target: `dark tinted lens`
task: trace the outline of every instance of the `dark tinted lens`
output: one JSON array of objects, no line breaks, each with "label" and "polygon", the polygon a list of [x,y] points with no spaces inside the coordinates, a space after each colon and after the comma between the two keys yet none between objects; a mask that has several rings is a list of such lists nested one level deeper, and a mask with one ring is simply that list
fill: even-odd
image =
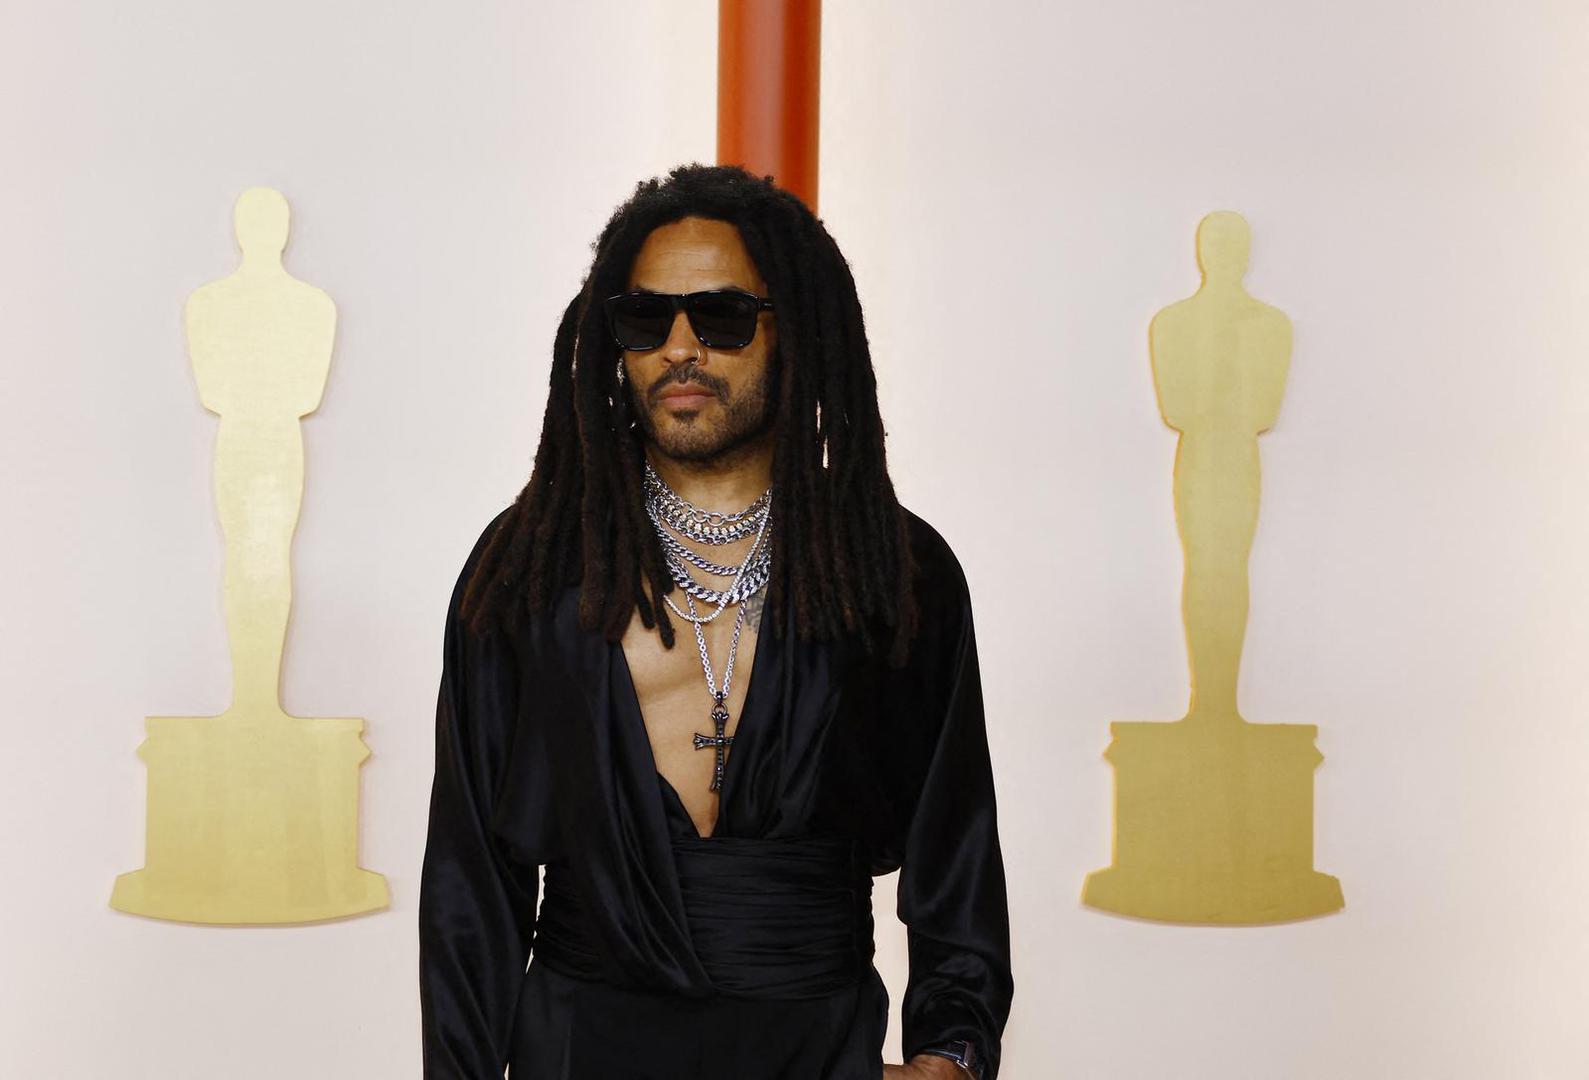
[{"label": "dark tinted lens", "polygon": [[693,298],[689,307],[691,323],[700,339],[711,348],[738,348],[748,343],[754,336],[759,306],[759,302],[743,294],[699,295]]},{"label": "dark tinted lens", "polygon": [[612,331],[625,349],[648,350],[658,347],[666,340],[671,326],[673,313],[670,302],[666,298],[643,295],[622,296],[612,307]]}]

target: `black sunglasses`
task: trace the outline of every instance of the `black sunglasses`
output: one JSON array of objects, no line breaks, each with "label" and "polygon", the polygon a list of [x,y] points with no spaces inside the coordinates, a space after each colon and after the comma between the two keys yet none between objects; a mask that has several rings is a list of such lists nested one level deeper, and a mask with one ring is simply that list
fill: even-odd
[{"label": "black sunglasses", "polygon": [[617,344],[626,350],[647,351],[660,347],[667,339],[677,313],[682,307],[696,336],[707,348],[739,349],[753,340],[758,324],[760,311],[774,308],[773,302],[740,289],[718,289],[685,294],[667,294],[651,292],[629,292],[606,298],[604,306],[609,331]]}]

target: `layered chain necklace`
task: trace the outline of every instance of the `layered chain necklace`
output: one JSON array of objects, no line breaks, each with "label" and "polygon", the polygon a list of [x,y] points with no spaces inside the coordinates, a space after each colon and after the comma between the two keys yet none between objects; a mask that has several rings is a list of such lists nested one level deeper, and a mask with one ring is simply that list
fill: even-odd
[{"label": "layered chain necklace", "polygon": [[[725,749],[734,739],[724,734],[729,717],[726,702],[745,613],[744,602],[766,586],[771,574],[771,544],[767,530],[773,494],[770,487],[744,510],[734,513],[711,511],[696,506],[675,493],[646,460],[644,467],[645,508],[660,540],[671,577],[684,593],[689,612],[681,611],[670,595],[662,597],[675,614],[693,624],[709,694],[712,699],[710,718],[716,734],[693,733],[694,749],[715,748],[716,759],[710,791],[721,790],[724,775]],[[714,680],[702,625],[715,619],[731,604],[739,604],[721,687]],[[738,567],[713,562],[682,543],[673,533],[706,545],[724,545],[751,535],[756,538]],[[734,578],[726,589],[718,590],[694,580],[690,565],[712,574]],[[708,616],[698,613],[696,599],[717,607]]]}]

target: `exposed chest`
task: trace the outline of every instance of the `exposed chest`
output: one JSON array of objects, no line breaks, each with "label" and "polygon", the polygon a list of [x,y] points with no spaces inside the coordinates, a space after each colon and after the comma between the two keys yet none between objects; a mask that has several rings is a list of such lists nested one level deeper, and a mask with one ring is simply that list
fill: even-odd
[{"label": "exposed chest", "polygon": [[[717,732],[711,716],[714,705],[693,624],[670,613],[676,635],[675,648],[665,648],[656,630],[646,628],[636,612],[621,642],[657,771],[675,788],[701,836],[711,835],[720,809],[720,793],[710,790],[716,759],[715,745],[697,746],[696,733],[713,738]],[[712,681],[720,689],[728,679],[726,736],[732,739],[738,728],[751,678],[758,639],[759,604],[747,611],[730,671],[729,658],[738,607],[731,606],[701,628],[711,665]],[[732,741],[723,748],[726,769],[734,754]],[[697,604],[703,614],[713,609]]]}]

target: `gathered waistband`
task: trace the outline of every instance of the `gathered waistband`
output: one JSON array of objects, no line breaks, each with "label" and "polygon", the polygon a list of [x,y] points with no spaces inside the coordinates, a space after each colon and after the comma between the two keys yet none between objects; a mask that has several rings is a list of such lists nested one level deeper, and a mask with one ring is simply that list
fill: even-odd
[{"label": "gathered waistband", "polygon": [[[687,921],[696,954],[714,985],[726,996],[807,998],[857,983],[870,971],[874,952],[870,870],[853,839],[838,837],[764,838],[672,838],[672,845]],[[607,973],[566,861],[546,864],[545,891],[537,921],[533,952],[552,967],[576,977],[601,980]]]}]

